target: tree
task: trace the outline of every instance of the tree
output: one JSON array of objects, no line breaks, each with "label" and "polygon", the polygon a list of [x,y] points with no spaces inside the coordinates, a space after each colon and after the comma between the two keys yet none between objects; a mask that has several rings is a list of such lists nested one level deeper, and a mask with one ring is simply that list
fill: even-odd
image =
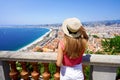
[{"label": "tree", "polygon": [[120,53],[120,36],[115,36],[114,38],[106,39],[102,40],[102,46],[105,52],[110,52],[112,54]]},{"label": "tree", "polygon": [[96,35],[91,35],[95,38],[100,38]]}]

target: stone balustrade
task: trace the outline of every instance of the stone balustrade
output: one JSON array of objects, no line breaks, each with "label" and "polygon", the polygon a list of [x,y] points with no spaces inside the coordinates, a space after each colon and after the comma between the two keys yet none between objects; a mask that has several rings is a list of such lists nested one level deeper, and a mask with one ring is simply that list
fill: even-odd
[{"label": "stone balustrade", "polygon": [[[33,78],[35,80],[39,80],[41,75],[42,77],[42,79],[45,80],[49,80],[51,75],[48,68],[48,64],[51,63],[55,63],[56,61],[57,53],[53,52],[26,52],[10,51],[0,51],[0,80],[16,80],[20,79],[29,80],[29,78]],[[90,79],[88,80],[115,80],[116,78],[116,71],[119,66],[120,68],[120,56],[118,55],[103,55],[89,54],[85,54],[83,57],[83,64],[86,65],[90,65]],[[54,75],[54,80],[59,80],[60,76],[59,75],[60,68],[56,66],[56,71]],[[43,64],[44,66],[44,72],[42,75],[38,70],[38,62]],[[16,68],[16,62],[19,62],[21,64],[22,70],[23,71],[19,72],[18,71]],[[26,65],[26,63],[30,63],[32,65],[33,69],[33,70],[30,74]]]}]

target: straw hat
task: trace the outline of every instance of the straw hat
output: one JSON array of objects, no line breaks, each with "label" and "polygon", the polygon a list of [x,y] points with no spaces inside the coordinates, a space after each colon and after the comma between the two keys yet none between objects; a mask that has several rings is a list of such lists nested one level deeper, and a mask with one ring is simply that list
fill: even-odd
[{"label": "straw hat", "polygon": [[63,32],[68,36],[71,37],[75,37],[75,38],[80,36],[80,34],[79,30],[82,25],[79,19],[75,18],[69,18],[65,20],[62,25]]}]

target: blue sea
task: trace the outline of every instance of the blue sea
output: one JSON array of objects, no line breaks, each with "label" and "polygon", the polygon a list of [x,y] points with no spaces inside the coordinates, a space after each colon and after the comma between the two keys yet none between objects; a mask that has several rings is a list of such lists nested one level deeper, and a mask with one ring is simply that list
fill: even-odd
[{"label": "blue sea", "polygon": [[0,51],[6,51],[4,50],[9,51],[14,51],[18,50],[23,47],[31,43],[42,36],[50,30],[46,28],[15,28],[11,27],[13,28],[4,27],[0,27]]}]

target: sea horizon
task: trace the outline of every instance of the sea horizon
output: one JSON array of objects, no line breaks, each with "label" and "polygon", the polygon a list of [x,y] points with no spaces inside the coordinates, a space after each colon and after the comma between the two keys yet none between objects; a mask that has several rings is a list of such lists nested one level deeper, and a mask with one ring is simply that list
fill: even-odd
[{"label": "sea horizon", "polygon": [[[51,28],[47,26],[57,26],[57,27],[62,25],[62,23],[50,23],[52,24],[47,23],[45,24],[0,24],[0,29],[1,27],[10,28],[49,28],[47,29]],[[90,25],[93,24],[106,24],[104,25],[108,24],[112,25],[110,24],[120,24],[120,19],[111,19],[109,20],[103,20],[89,21],[83,21],[82,23],[83,25],[90,24]]]}]

